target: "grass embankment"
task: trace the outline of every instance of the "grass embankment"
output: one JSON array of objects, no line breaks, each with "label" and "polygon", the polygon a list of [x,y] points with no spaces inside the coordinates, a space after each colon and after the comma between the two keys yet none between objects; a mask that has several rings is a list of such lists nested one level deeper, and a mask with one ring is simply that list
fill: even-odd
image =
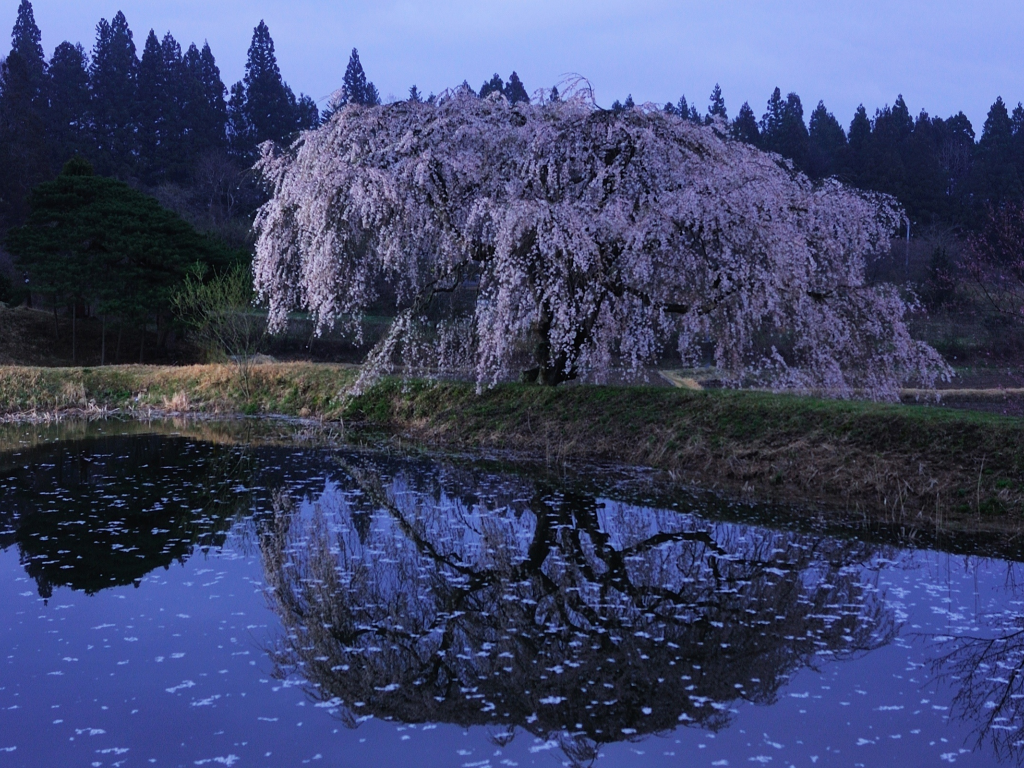
[{"label": "grass embankment", "polygon": [[348,403],[338,394],[356,375],[353,367],[304,363],[255,365],[247,392],[231,366],[155,367],[131,366],[90,369],[0,368],[0,413],[73,410],[100,413],[106,408],[141,415],[157,412],[270,413],[344,420],[408,437],[420,443],[454,449],[499,449],[552,462],[600,460],[657,467],[684,481],[762,500],[808,503],[914,527],[933,525],[955,529],[1024,530],[1024,420],[934,407],[841,402],[754,392],[681,390],[669,388],[505,385],[477,395],[471,384],[387,381]]}]

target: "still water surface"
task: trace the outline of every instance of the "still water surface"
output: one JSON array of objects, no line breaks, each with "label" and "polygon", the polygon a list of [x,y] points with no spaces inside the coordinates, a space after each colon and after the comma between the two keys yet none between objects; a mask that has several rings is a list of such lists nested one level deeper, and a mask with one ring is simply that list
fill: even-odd
[{"label": "still water surface", "polygon": [[1008,560],[925,551],[746,522],[729,505],[649,488],[603,473],[599,481],[560,480],[541,473],[355,451],[240,442],[216,426],[102,424],[67,428],[9,427],[0,433],[0,768],[8,766],[553,766],[856,766],[1017,765],[1024,754],[1024,571]]}]

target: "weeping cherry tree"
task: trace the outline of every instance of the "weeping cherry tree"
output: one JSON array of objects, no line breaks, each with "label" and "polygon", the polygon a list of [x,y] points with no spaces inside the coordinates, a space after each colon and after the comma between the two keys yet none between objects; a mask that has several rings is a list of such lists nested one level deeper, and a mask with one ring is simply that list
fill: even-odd
[{"label": "weeping cherry tree", "polygon": [[400,361],[414,370],[472,370],[481,386],[519,376],[550,385],[577,378],[604,381],[615,367],[639,376],[647,364],[674,346],[687,365],[712,361],[732,382],[893,400],[906,380],[929,386],[950,371],[935,350],[911,338],[905,319],[910,308],[893,286],[867,284],[866,261],[885,249],[902,216],[893,198],[848,188],[833,180],[814,184],[783,159],[726,137],[724,124],[700,125],[660,111],[635,109],[614,113],[596,108],[585,91],[567,98],[512,105],[498,93],[479,100],[465,87],[430,103],[408,101],[382,106],[348,105],[318,130],[306,133],[288,149],[265,144],[259,166],[273,193],[256,218],[255,288],[269,306],[271,328],[281,329],[293,308],[311,311],[320,330],[338,324],[358,335],[362,313],[374,302],[394,299],[396,318],[364,368],[364,381]]}]

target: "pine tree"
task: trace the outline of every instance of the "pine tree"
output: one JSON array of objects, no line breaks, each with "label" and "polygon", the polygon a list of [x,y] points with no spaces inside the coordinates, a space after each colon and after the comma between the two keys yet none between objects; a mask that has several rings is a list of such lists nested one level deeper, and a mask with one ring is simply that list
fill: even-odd
[{"label": "pine tree", "polygon": [[491,92],[504,93],[505,89],[505,84],[501,77],[496,72],[489,81],[485,81],[481,87],[479,93],[479,98],[486,98]]},{"label": "pine tree", "polygon": [[51,155],[51,168],[59,167],[76,155],[92,156],[88,119],[90,95],[87,56],[81,45],[74,45],[65,41],[55,49],[49,65],[49,79],[50,109],[47,132],[47,142]]},{"label": "pine tree", "polygon": [[295,106],[296,122],[296,130],[302,131],[315,129],[320,123],[320,113],[315,101],[312,97],[305,94],[300,94]]},{"label": "pine tree", "polygon": [[977,147],[971,186],[976,195],[994,205],[1019,201],[1022,196],[1022,184],[1017,172],[1017,159],[1014,153],[1013,122],[1001,97],[997,97],[987,115]]},{"label": "pine tree", "polygon": [[787,158],[792,159],[797,168],[804,169],[807,161],[808,141],[807,128],[803,119],[803,109],[799,96],[791,92],[783,102],[779,88],[775,88],[768,102],[767,110],[762,118],[760,128],[763,149],[778,153]]},{"label": "pine tree", "polygon": [[162,177],[166,169],[162,165],[160,142],[166,138],[167,129],[164,124],[168,114],[176,106],[167,102],[167,80],[162,49],[155,32],[151,29],[145,43],[138,70],[138,110],[139,122],[138,131],[139,157],[143,176],[148,183],[153,183]]},{"label": "pine tree", "polygon": [[131,175],[136,162],[138,113],[137,106],[138,62],[132,33],[123,14],[119,11],[110,23],[102,18],[97,27],[97,37],[90,69],[92,96],[91,108],[97,156],[97,170],[104,175],[123,176]]},{"label": "pine tree", "polygon": [[380,103],[379,95],[373,83],[368,81],[360,61],[357,49],[353,47],[344,77],[341,98],[341,104],[356,104],[372,106]]},{"label": "pine tree", "polygon": [[787,97],[783,116],[780,150],[782,155],[791,159],[797,168],[806,171],[809,146],[808,130],[804,120],[802,103],[797,93],[790,93]]},{"label": "pine tree", "polygon": [[907,182],[904,196],[901,201],[912,221],[916,223],[931,223],[948,217],[954,211],[946,194],[947,180],[942,166],[940,154],[941,134],[936,124],[923,109],[914,123],[913,131],[905,143],[903,153]]},{"label": "pine tree", "polygon": [[633,110],[636,106],[631,94],[628,94],[626,99],[622,106],[622,111],[629,111]]},{"label": "pine tree", "polygon": [[273,42],[266,24],[262,20],[255,29],[249,49],[243,81],[232,88],[232,96],[229,108],[233,151],[245,163],[251,163],[255,158],[257,146],[266,141],[280,142],[290,137],[298,128],[297,102],[290,88],[284,83],[278,66]]},{"label": "pine tree", "polygon": [[822,178],[839,175],[846,166],[847,139],[844,130],[832,113],[827,110],[823,102],[819,101],[811,115],[808,135],[809,141],[807,160],[807,172],[813,178]]},{"label": "pine tree", "polygon": [[515,71],[513,71],[505,87],[504,92],[506,97],[511,104],[515,104],[521,102],[529,102],[529,97],[525,88]]},{"label": "pine tree", "polygon": [[250,158],[256,145],[252,135],[252,129],[248,122],[247,115],[247,103],[245,85],[241,80],[231,86],[229,98],[227,104],[227,133],[229,145],[233,154],[240,159],[251,162]]},{"label": "pine tree", "polygon": [[193,43],[183,57],[183,64],[186,75],[188,94],[185,110],[185,120],[191,135],[191,153],[197,155],[225,145],[226,137],[227,110],[224,85],[209,44],[205,42],[201,51]]},{"label": "pine tree", "polygon": [[408,101],[415,103],[421,103],[423,100],[422,96],[418,89],[416,85],[410,86],[409,92]]},{"label": "pine tree", "polygon": [[32,7],[28,0],[21,0],[12,34],[12,48],[0,69],[0,175],[6,193],[0,193],[0,211],[17,221],[23,214],[26,196],[30,188],[49,174],[49,158],[45,140],[48,117],[47,70]]},{"label": "pine tree", "polygon": [[710,123],[714,117],[719,117],[728,123],[728,117],[724,98],[723,98],[720,86],[716,83],[709,100],[709,108],[706,121]]},{"label": "pine tree", "polygon": [[767,109],[760,122],[760,132],[763,146],[771,151],[777,151],[781,139],[783,119],[785,108],[785,103],[782,98],[780,89],[776,86],[767,104]]},{"label": "pine tree", "polygon": [[738,115],[731,125],[730,132],[734,139],[756,146],[760,145],[761,138],[756,117],[752,109],[747,102],[744,102],[739,111]]},{"label": "pine tree", "polygon": [[868,146],[871,140],[871,123],[863,103],[857,107],[848,132],[849,181],[855,185],[862,186],[867,176],[867,160]]}]

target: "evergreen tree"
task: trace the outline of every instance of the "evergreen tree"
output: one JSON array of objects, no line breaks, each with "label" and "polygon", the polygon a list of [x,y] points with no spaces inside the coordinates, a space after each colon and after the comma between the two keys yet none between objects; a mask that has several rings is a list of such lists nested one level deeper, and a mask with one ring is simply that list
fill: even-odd
[{"label": "evergreen tree", "polygon": [[0,68],[0,181],[5,189],[0,195],[0,212],[16,221],[23,215],[26,196],[31,187],[49,174],[49,158],[45,140],[48,117],[47,70],[41,44],[41,34],[35,23],[33,9],[28,0],[22,0],[12,32],[12,45],[10,53]]},{"label": "evergreen tree", "polygon": [[90,95],[87,56],[81,45],[74,45],[65,41],[55,48],[49,67],[50,112],[48,121],[47,140],[51,155],[52,167],[60,167],[75,155],[92,155],[88,119]]},{"label": "evergreen tree", "polygon": [[632,98],[631,94],[629,94],[626,99],[621,108],[625,111],[630,111],[635,108],[635,104]]},{"label": "evergreen tree", "polygon": [[867,174],[867,158],[868,148],[871,138],[871,123],[863,103],[858,107],[852,120],[848,134],[848,170],[850,183],[860,187],[864,184]]},{"label": "evergreen tree", "polygon": [[320,113],[315,101],[312,97],[305,94],[300,94],[295,106],[296,120],[296,129],[302,131],[315,129],[320,123]]},{"label": "evergreen tree", "polygon": [[806,168],[808,148],[808,131],[803,119],[803,109],[799,96],[791,92],[783,102],[779,88],[775,88],[768,102],[767,109],[761,121],[761,140],[763,148],[769,151],[776,152],[793,161],[797,168],[802,170]]},{"label": "evergreen tree", "polygon": [[912,129],[912,122],[908,128],[909,112],[900,97],[895,107],[886,106],[877,111],[872,123],[872,129],[866,152],[864,174],[861,182],[863,186],[893,195],[900,199],[905,197],[907,178],[906,170],[903,160],[904,144]]},{"label": "evergreen tree", "polygon": [[760,121],[760,130],[763,146],[771,151],[778,151],[777,147],[781,140],[783,118],[785,103],[782,98],[780,89],[776,87],[768,101],[767,110]]},{"label": "evergreen tree", "polygon": [[756,146],[760,145],[761,139],[756,117],[753,111],[747,102],[744,102],[739,111],[738,115],[731,125],[730,132],[734,139]]},{"label": "evergreen tree", "polygon": [[505,84],[501,77],[496,72],[489,81],[485,81],[481,87],[479,93],[479,98],[485,98],[492,92],[504,93],[505,89]]},{"label": "evergreen tree", "polygon": [[951,216],[960,220],[969,194],[968,182],[972,169],[975,144],[975,133],[969,120],[961,111],[959,113],[945,120],[937,119],[933,120],[938,136],[939,159],[946,182],[946,197],[949,202]]},{"label": "evergreen tree", "polygon": [[1021,180],[1018,174],[1018,159],[1015,155],[1014,125],[1002,97],[998,97],[989,110],[975,154],[975,160],[971,180],[971,190],[979,200],[983,200],[995,206],[1008,202],[1018,202],[1022,196]]},{"label": "evergreen tree", "polygon": [[557,86],[552,86],[548,95],[548,99],[549,103],[556,103],[560,101],[560,95]]},{"label": "evergreen tree", "polygon": [[720,86],[716,83],[709,100],[709,107],[706,121],[710,123],[714,117],[719,117],[728,123],[728,117],[724,98],[723,98]]},{"label": "evergreen tree", "polygon": [[185,109],[185,120],[190,133],[192,154],[199,154],[225,145],[226,136],[227,108],[225,100],[225,88],[209,44],[205,42],[201,51],[193,43],[183,57],[188,93]]},{"label": "evergreen tree", "polygon": [[126,176],[131,174],[136,162],[138,113],[137,106],[138,62],[132,33],[123,14],[119,11],[110,23],[102,18],[97,27],[97,37],[90,69],[90,81],[92,93],[91,108],[99,172],[107,175]]},{"label": "evergreen tree", "polygon": [[341,90],[341,104],[357,104],[370,106],[380,104],[380,97],[373,83],[367,80],[364,70],[361,64],[357,49],[353,47],[343,80],[343,86]]},{"label": "evergreen tree", "polygon": [[813,178],[822,178],[839,175],[845,168],[846,164],[847,137],[841,126],[832,113],[827,111],[823,102],[819,101],[810,118],[808,136],[807,172]]},{"label": "evergreen tree", "polygon": [[416,85],[410,86],[409,92],[408,101],[416,103],[421,103],[423,100],[422,96],[418,89]]},{"label": "evergreen tree", "polygon": [[231,127],[232,149],[241,160],[249,165],[255,158],[257,146],[266,141],[281,142],[288,138],[298,129],[299,119],[296,97],[282,79],[276,58],[274,44],[266,24],[262,20],[255,29],[248,53],[243,81],[232,88],[232,98],[229,106]]},{"label": "evergreen tree", "polygon": [[529,102],[529,97],[525,88],[515,71],[513,71],[504,90],[504,94],[511,104],[515,104],[521,102]]},{"label": "evergreen tree", "polygon": [[31,194],[31,213],[26,225],[10,231],[6,245],[29,275],[32,290],[52,294],[57,301],[98,303],[101,313],[118,316],[132,324],[141,324],[153,316],[168,315],[171,294],[190,266],[198,261],[218,269],[229,267],[239,256],[211,238],[200,234],[175,214],[161,207],[156,200],[117,180],[92,175],[88,163],[72,159],[57,179],[39,185]]},{"label": "evergreen tree", "polygon": [[906,185],[902,202],[913,223],[931,223],[950,216],[955,210],[946,194],[947,183],[940,156],[941,133],[926,111],[922,110],[915,122],[913,130],[903,148],[903,160],[906,171]]},{"label": "evergreen tree", "polygon": [[231,88],[226,110],[227,114],[227,134],[229,145],[233,154],[244,161],[250,159],[256,145],[252,135],[252,129],[248,122],[247,115],[247,103],[245,86],[242,81],[237,81]]},{"label": "evergreen tree", "polygon": [[797,168],[806,171],[809,146],[808,130],[804,120],[802,103],[797,93],[789,93],[787,98],[783,114],[782,130],[780,147],[782,155],[793,160]]},{"label": "evergreen tree", "polygon": [[162,48],[155,32],[151,29],[145,43],[138,70],[138,113],[139,119],[138,134],[139,156],[143,178],[149,183],[153,183],[164,176],[166,169],[161,144],[166,140],[168,129],[165,123],[177,105],[168,102],[169,74],[166,70]]}]

